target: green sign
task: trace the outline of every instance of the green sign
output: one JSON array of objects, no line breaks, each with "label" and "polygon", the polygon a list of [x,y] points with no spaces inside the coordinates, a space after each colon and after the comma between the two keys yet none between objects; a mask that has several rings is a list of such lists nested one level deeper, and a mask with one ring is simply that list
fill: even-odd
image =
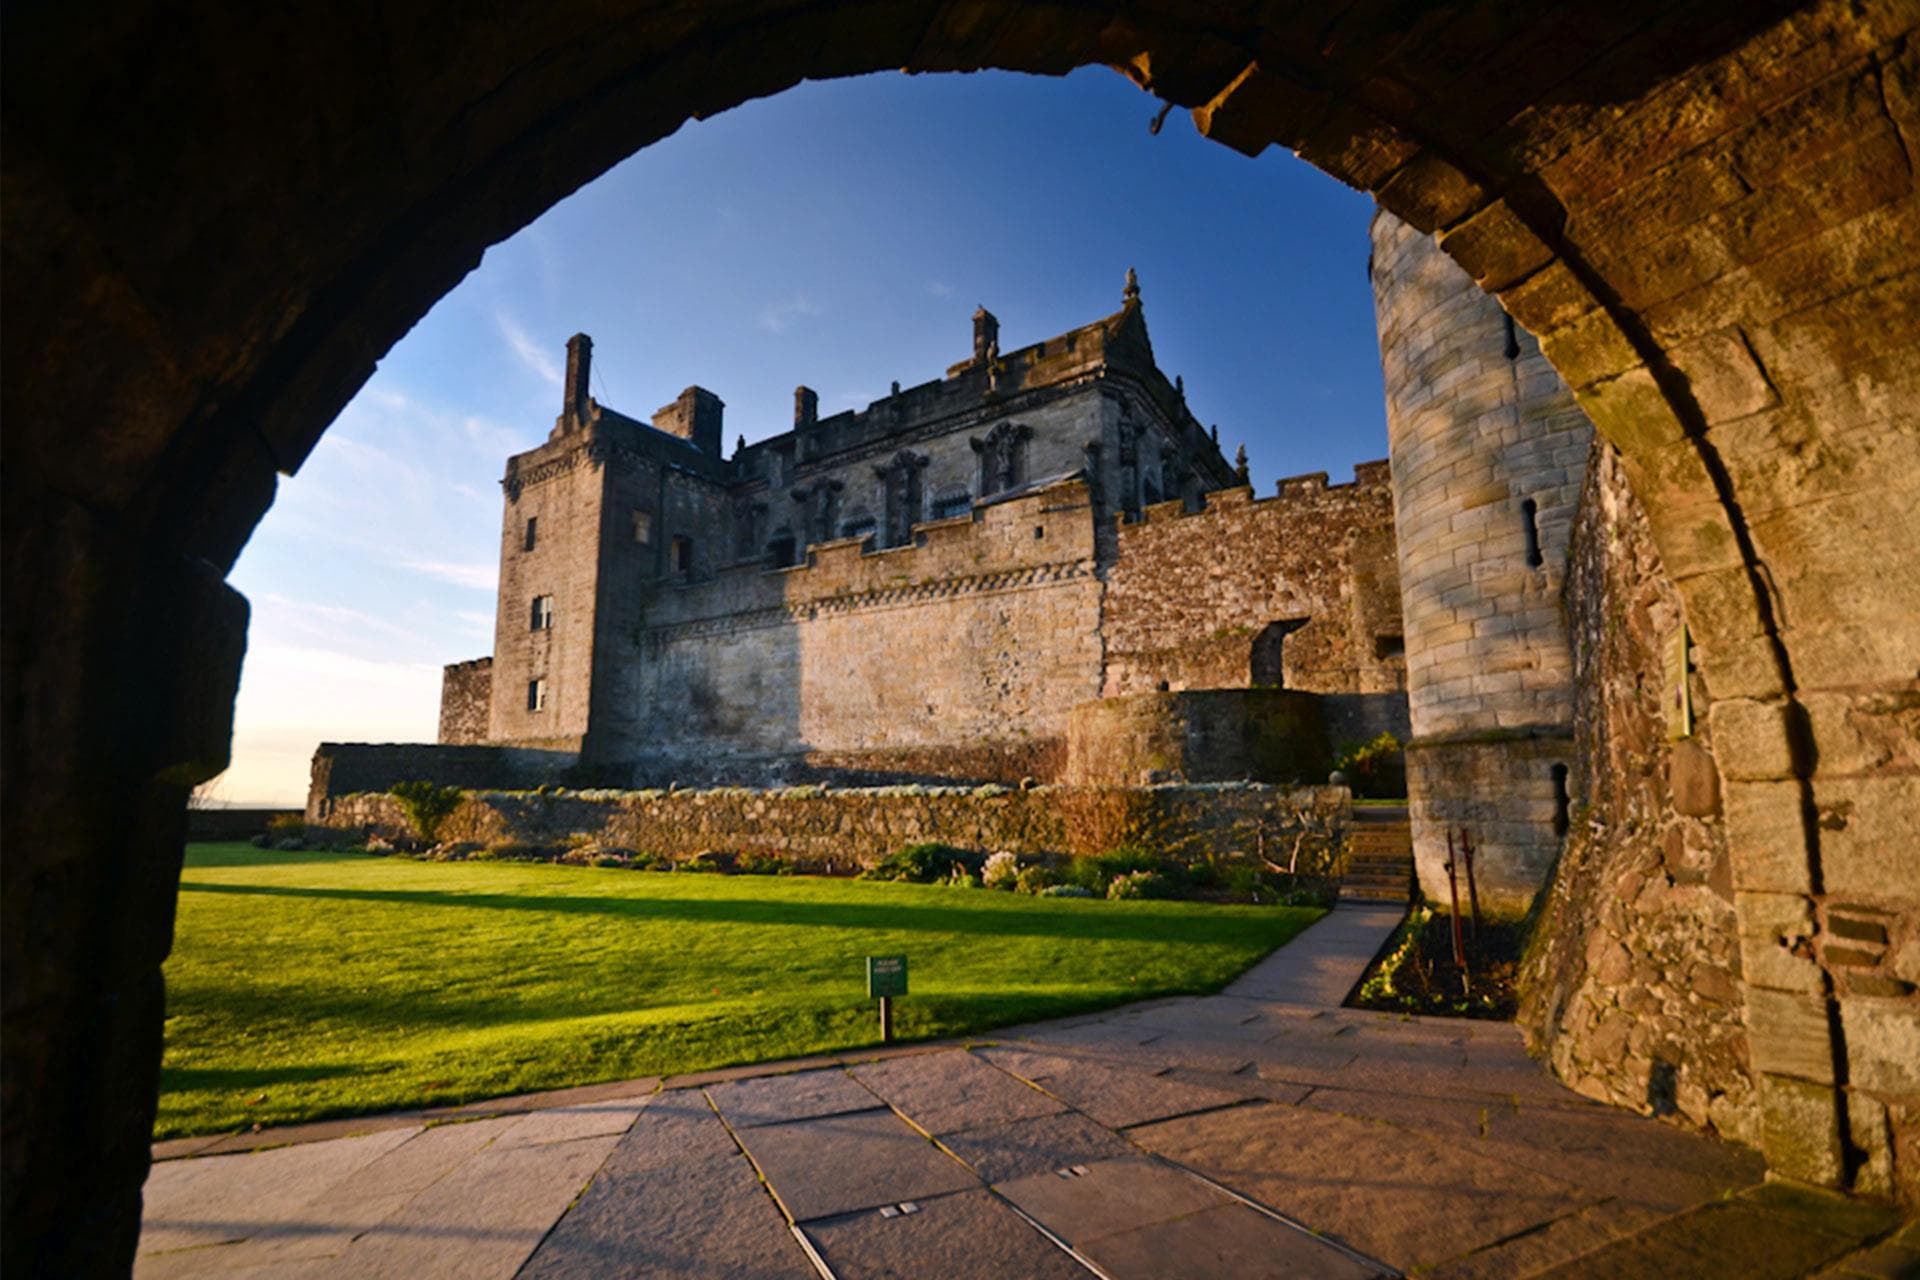
[{"label": "green sign", "polygon": [[867,960],[867,982],[869,998],[892,997],[906,995],[908,988],[907,961],[906,956],[869,956]]}]

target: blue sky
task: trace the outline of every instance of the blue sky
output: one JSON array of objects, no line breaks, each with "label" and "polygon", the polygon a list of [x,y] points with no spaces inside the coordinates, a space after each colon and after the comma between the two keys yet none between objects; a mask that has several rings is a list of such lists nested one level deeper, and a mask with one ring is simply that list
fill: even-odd
[{"label": "blue sky", "polygon": [[761,439],[789,426],[794,385],[814,387],[826,415],[934,377],[970,353],[972,309],[982,303],[999,316],[1005,350],[1059,333],[1118,309],[1126,268],[1136,267],[1159,365],[1185,379],[1190,405],[1229,451],[1244,440],[1261,493],[1281,476],[1323,469],[1344,480],[1353,462],[1385,455],[1384,407],[1366,266],[1369,201],[1281,151],[1252,160],[1198,137],[1183,112],[1150,135],[1156,103],[1114,73],[1093,67],[1064,78],[893,75],[811,84],[684,128],[613,169],[498,246],[389,353],[261,523],[232,577],[255,607],[229,771],[212,790],[224,802],[300,802],[317,741],[432,741],[441,664],[489,653],[504,458],[542,442],[558,410],[565,338],[580,330],[595,338],[594,395],[641,419],[695,382],[726,401],[727,438]]}]

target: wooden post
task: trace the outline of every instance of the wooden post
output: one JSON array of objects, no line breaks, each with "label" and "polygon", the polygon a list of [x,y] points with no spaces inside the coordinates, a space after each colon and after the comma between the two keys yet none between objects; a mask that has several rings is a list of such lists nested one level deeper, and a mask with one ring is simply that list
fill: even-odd
[{"label": "wooden post", "polygon": [[879,999],[879,1012],[882,1043],[890,1043],[892,1039],[892,1020],[891,997],[882,995]]}]

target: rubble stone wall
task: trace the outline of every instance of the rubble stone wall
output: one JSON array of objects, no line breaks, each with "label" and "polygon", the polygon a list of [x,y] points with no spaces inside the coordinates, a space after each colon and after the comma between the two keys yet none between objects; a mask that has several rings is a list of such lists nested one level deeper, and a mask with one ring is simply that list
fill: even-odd
[{"label": "rubble stone wall", "polygon": [[[473,791],[439,829],[442,840],[554,846],[582,833],[610,846],[678,857],[711,850],[776,854],[813,869],[844,871],[868,865],[908,844],[936,841],[982,850],[1068,854],[1099,853],[1127,844],[1179,853],[1226,852],[1246,846],[1256,828],[1283,831],[1307,814],[1339,831],[1350,810],[1349,792],[1339,787],[1284,788],[1246,784],[1141,788],[1044,786],[1030,788],[907,786],[852,790],[822,788],[521,792]],[[326,817],[326,826],[392,837],[409,835],[410,829],[399,803],[384,793],[340,797]]]},{"label": "rubble stone wall", "polygon": [[476,744],[486,741],[492,692],[492,657],[485,657],[446,665],[443,673],[438,742],[449,745]]},{"label": "rubble stone wall", "polygon": [[1675,691],[1668,681],[1668,655],[1685,620],[1677,590],[1663,568],[1643,511],[1629,490],[1615,450],[1596,445],[1574,529],[1566,593],[1575,675],[1571,829],[1540,918],[1544,923],[1524,966],[1521,1023],[1532,1045],[1572,1087],[1591,1097],[1683,1121],[1752,1144],[1761,1138],[1752,1078],[1733,883],[1706,681],[1690,672],[1691,733],[1668,736]]}]

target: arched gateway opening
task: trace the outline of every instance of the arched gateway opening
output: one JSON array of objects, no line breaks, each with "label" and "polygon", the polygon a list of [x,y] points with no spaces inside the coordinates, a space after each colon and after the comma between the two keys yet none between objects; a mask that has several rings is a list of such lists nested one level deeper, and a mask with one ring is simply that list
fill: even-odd
[{"label": "arched gateway opening", "polygon": [[[1895,3],[1633,8],[1303,8],[1270,18],[1140,4],[1024,5],[713,4],[691,11],[555,3],[474,24],[455,9],[412,3],[329,20],[217,6],[196,23],[146,4],[107,18],[49,7],[10,14],[6,59],[5,724],[6,1253],[9,1265],[67,1275],[119,1271],[132,1253],[150,1124],[185,791],[224,762],[247,607],[222,578],[275,491],[396,338],[498,241],[583,182],[683,122],[812,78],[886,69],[1062,71],[1107,63],[1246,154],[1284,145],[1428,233],[1533,335],[1620,459],[1685,611],[1693,664],[1713,690],[1714,756],[1666,786],[1724,803],[1749,1032],[1768,1160],[1788,1177],[1913,1194],[1915,975],[1898,968],[1920,928],[1920,885],[1912,850],[1920,654],[1920,466],[1909,424],[1919,390],[1920,210],[1913,183],[1920,59],[1911,7]],[[1838,942],[1868,929],[1881,962]]]}]

